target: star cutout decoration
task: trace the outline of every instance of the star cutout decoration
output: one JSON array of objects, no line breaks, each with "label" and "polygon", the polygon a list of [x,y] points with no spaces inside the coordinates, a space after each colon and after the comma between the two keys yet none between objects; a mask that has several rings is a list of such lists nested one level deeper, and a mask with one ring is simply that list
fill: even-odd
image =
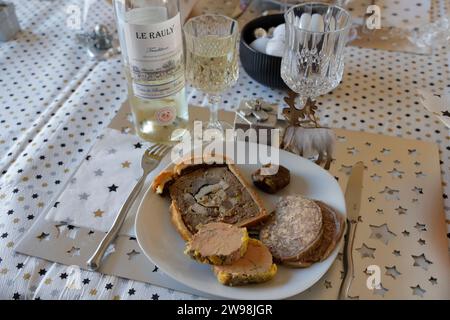
[{"label": "star cutout decoration", "polygon": [[428,270],[429,265],[433,263],[425,258],[427,257],[423,254],[422,254],[419,256],[412,255],[412,257],[414,261],[413,266],[421,267],[422,269],[427,270]]},{"label": "star cutout decoration", "polygon": [[84,192],[80,194],[79,195],[79,200],[88,200],[88,199],[90,195]]},{"label": "star cutout decoration", "polygon": [[113,284],[109,283],[105,285],[105,289],[107,290],[111,290],[113,288]]},{"label": "star cutout decoration", "polygon": [[114,184],[110,186],[108,186],[109,192],[117,192],[118,186],[117,186]]},{"label": "star cutout decoration", "polygon": [[128,293],[130,296],[135,294],[136,290],[133,288],[132,288],[128,290]]},{"label": "star cutout decoration", "polygon": [[414,227],[416,230],[421,231],[427,231],[426,226],[426,224],[422,224],[418,222],[417,222],[415,226]]},{"label": "star cutout decoration", "polygon": [[376,174],[374,174],[370,176],[374,182],[376,182],[380,181],[382,177]]},{"label": "star cutout decoration", "polygon": [[88,278],[84,278],[86,279],[83,279],[82,283],[85,285],[89,284],[90,283],[90,279]]},{"label": "star cutout decoration", "polygon": [[38,272],[40,276],[41,276],[45,275],[47,271],[46,271],[45,267],[44,269],[40,269],[39,272]]},{"label": "star cutout decoration", "polygon": [[141,149],[142,148],[142,144],[138,142],[139,143],[134,144],[135,149]]},{"label": "star cutout decoration", "polygon": [[423,297],[426,292],[427,291],[423,289],[418,285],[414,286],[416,287],[409,287],[412,289],[412,293],[413,295]]},{"label": "star cutout decoration", "polygon": [[402,274],[396,269],[396,266],[389,267],[387,266],[385,267],[386,269],[386,273],[384,273],[388,276],[390,276],[395,279]]},{"label": "star cutout decoration", "polygon": [[359,150],[354,147],[348,147],[347,149],[347,153],[353,155],[355,155],[359,153]]},{"label": "star cutout decoration", "polygon": [[406,237],[408,237],[410,234],[410,232],[406,230],[405,230],[401,233]]},{"label": "star cutout decoration", "polygon": [[378,165],[382,163],[382,161],[377,158],[374,159],[370,161],[375,165]]},{"label": "star cutout decoration", "polygon": [[442,116],[450,117],[450,111],[446,110],[447,111],[442,111]]},{"label": "star cutout decoration", "polygon": [[401,254],[400,250],[394,250],[393,253],[393,255],[397,256],[401,256]]},{"label": "star cutout decoration", "polygon": [[374,238],[379,240],[385,244],[386,246],[389,242],[389,241],[396,237],[396,234],[390,231],[387,225],[388,224],[384,224],[379,226],[371,225],[370,224],[371,232],[370,238]]},{"label": "star cutout decoration", "polygon": [[376,250],[377,249],[373,248],[368,247],[364,242],[361,247],[355,250],[357,251],[361,254],[361,258],[376,258],[374,257],[374,253]]},{"label": "star cutout decoration", "polygon": [[125,254],[128,256],[128,260],[131,260],[136,256],[140,254],[141,253],[137,251],[133,249],[133,250]]},{"label": "star cutout decoration", "polygon": [[127,161],[121,163],[122,168],[130,168],[131,162]]},{"label": "star cutout decoration", "polygon": [[416,187],[416,186],[411,190],[414,192],[418,195],[422,195],[423,193],[423,189],[419,187]]},{"label": "star cutout decoration", "polygon": [[72,257],[81,255],[80,254],[80,248],[75,247],[72,246],[72,248],[66,252]]},{"label": "star cutout decoration", "polygon": [[36,237],[39,241],[46,240],[48,239],[46,238],[48,238],[50,234],[48,233],[46,233],[42,232],[41,234]]},{"label": "star cutout decoration", "polygon": [[19,300],[21,296],[18,292],[17,292],[13,294],[13,299],[15,300]]},{"label": "star cutout decoration", "polygon": [[425,174],[421,171],[417,171],[419,172],[415,172],[416,178],[421,178],[426,176],[426,174]]},{"label": "star cutout decoration", "polygon": [[326,289],[328,289],[332,288],[332,285],[330,281],[326,280],[325,279],[324,284]]},{"label": "star cutout decoration", "polygon": [[394,210],[400,215],[405,214],[407,213],[407,209],[402,207],[403,206],[400,206],[395,209]]},{"label": "star cutout decoration", "polygon": [[421,245],[425,245],[426,243],[427,242],[423,239],[421,237],[418,241],[419,244]]},{"label": "star cutout decoration", "polygon": [[389,290],[383,287],[381,283],[380,284],[377,288],[374,288],[373,290],[373,294],[375,295],[379,295],[383,297],[384,297],[384,296]]},{"label": "star cutout decoration", "polygon": [[429,280],[429,281],[432,285],[436,285],[437,283],[437,278],[435,278],[431,276],[428,280]]},{"label": "star cutout decoration", "polygon": [[94,171],[94,175],[97,176],[102,176],[104,172],[103,170],[99,169],[98,169]]},{"label": "star cutout decoration", "polygon": [[384,190],[383,190],[378,193],[383,194],[384,194],[385,199],[388,200],[400,200],[399,194],[399,190],[394,189],[390,188],[387,186],[385,186]]},{"label": "star cutout decoration", "polygon": [[24,265],[23,263],[18,263],[16,266],[17,269],[22,269]]},{"label": "star cutout decoration", "polygon": [[61,273],[59,277],[61,278],[59,279],[67,279],[68,275],[67,273]]},{"label": "star cutout decoration", "polygon": [[405,173],[406,172],[396,169],[398,168],[394,168],[390,171],[387,172],[394,178],[398,178],[401,179]]},{"label": "star cutout decoration", "polygon": [[102,217],[104,213],[105,212],[99,209],[97,209],[97,210],[92,213],[94,213],[94,217]]},{"label": "star cutout decoration", "polygon": [[152,294],[152,298],[150,299],[155,300],[159,300],[159,295],[157,294]]}]

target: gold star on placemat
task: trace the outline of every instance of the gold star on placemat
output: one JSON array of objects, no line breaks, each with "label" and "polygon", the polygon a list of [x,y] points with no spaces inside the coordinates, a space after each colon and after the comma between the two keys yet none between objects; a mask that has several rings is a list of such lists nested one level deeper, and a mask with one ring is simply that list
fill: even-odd
[{"label": "gold star on placemat", "polygon": [[94,216],[97,217],[102,217],[104,213],[105,212],[99,209],[98,208],[95,212],[94,210]]},{"label": "gold star on placemat", "polygon": [[127,161],[121,163],[123,169],[124,168],[130,168],[131,162]]}]

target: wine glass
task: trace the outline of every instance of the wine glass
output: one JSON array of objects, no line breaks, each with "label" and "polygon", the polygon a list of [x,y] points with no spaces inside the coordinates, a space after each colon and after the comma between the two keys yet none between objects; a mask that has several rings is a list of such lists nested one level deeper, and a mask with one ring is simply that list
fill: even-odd
[{"label": "wine glass", "polygon": [[346,44],[351,21],[351,17],[349,13],[339,6],[322,3],[305,3],[291,7],[285,14],[286,27],[285,46],[281,67],[281,76],[286,84],[295,92],[299,94],[299,107],[303,107],[308,99],[313,100],[318,96],[326,93],[337,87],[342,78],[344,67],[344,48]]},{"label": "wine glass", "polygon": [[210,110],[210,118],[208,123],[202,127],[205,129],[214,129],[223,135],[225,129],[232,128],[230,124],[218,120],[218,110],[221,100],[221,93],[235,84],[239,76],[239,70],[236,43],[238,31],[238,23],[234,20],[226,16],[213,14],[206,14],[189,19],[183,28],[186,52],[186,78],[191,84],[195,88],[206,93]]}]

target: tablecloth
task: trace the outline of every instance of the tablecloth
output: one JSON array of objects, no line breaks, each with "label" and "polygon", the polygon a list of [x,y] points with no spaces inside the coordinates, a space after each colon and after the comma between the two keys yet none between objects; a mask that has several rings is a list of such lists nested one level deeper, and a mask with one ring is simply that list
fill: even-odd
[{"label": "tablecloth", "polygon": [[[42,212],[46,204],[52,201],[73,170],[86,156],[96,137],[110,121],[127,96],[126,84],[119,56],[101,62],[91,61],[75,40],[75,31],[69,28],[67,2],[38,0],[22,1],[14,0],[22,31],[15,40],[0,44],[0,299],[183,299],[196,297],[164,288],[87,271],[82,272],[83,289],[76,292],[64,289],[67,277],[66,266],[15,253],[12,248]],[[450,93],[450,53],[448,47],[442,47],[429,56],[348,47],[344,79],[340,86],[332,92],[319,98],[319,114],[323,122],[333,127],[350,129],[436,142],[440,148],[444,203],[448,222],[450,215],[450,137],[448,129],[420,104],[416,89],[423,88],[438,93]],[[282,102],[283,92],[265,87],[252,80],[241,68],[240,82],[224,94],[223,108],[234,111],[241,98],[261,97],[271,102]],[[106,2],[101,1],[94,7],[96,19],[114,29],[113,8]],[[449,13],[450,0],[437,0],[435,17]],[[205,96],[188,87],[190,103],[201,104]]]}]

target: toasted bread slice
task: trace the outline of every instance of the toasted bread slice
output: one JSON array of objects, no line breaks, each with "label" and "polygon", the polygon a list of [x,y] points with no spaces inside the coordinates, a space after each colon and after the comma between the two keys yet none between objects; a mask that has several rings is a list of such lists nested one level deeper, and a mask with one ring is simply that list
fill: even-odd
[{"label": "toasted bread slice", "polygon": [[199,227],[199,231],[188,241],[186,248],[185,253],[198,262],[216,265],[228,265],[233,263],[242,257],[246,253],[249,238],[246,228],[240,228],[229,224],[218,222],[213,222]]},{"label": "toasted bread slice", "polygon": [[280,199],[276,207],[275,213],[268,223],[260,230],[260,239],[270,250],[274,258],[278,261],[296,261],[306,252],[317,247],[320,243],[323,230],[322,215],[320,208],[315,202],[299,195],[287,196]]},{"label": "toasted bread slice", "polygon": [[266,246],[258,240],[254,239],[249,239],[247,251],[242,258],[230,265],[218,266],[214,266],[213,270],[219,282],[222,284],[230,286],[236,286],[254,283],[260,283],[268,281],[274,277],[277,271],[277,267],[273,262],[272,255]]},{"label": "toasted bread slice", "polygon": [[167,189],[172,201],[170,210],[172,222],[184,240],[189,240],[198,230],[199,226],[213,222],[222,222],[242,227],[252,226],[268,218],[268,214],[256,193],[246,182],[236,167],[229,160],[217,156],[204,159],[202,164],[196,158],[186,159],[173,167],[172,171],[164,171],[153,180],[152,191],[162,194]]},{"label": "toasted bread slice", "polygon": [[292,267],[304,268],[309,266],[316,262],[325,260],[332,252],[341,238],[344,230],[344,219],[331,208],[322,202],[316,201],[321,209],[323,221],[324,229],[319,246],[306,252],[296,261],[283,261],[283,264]]}]

